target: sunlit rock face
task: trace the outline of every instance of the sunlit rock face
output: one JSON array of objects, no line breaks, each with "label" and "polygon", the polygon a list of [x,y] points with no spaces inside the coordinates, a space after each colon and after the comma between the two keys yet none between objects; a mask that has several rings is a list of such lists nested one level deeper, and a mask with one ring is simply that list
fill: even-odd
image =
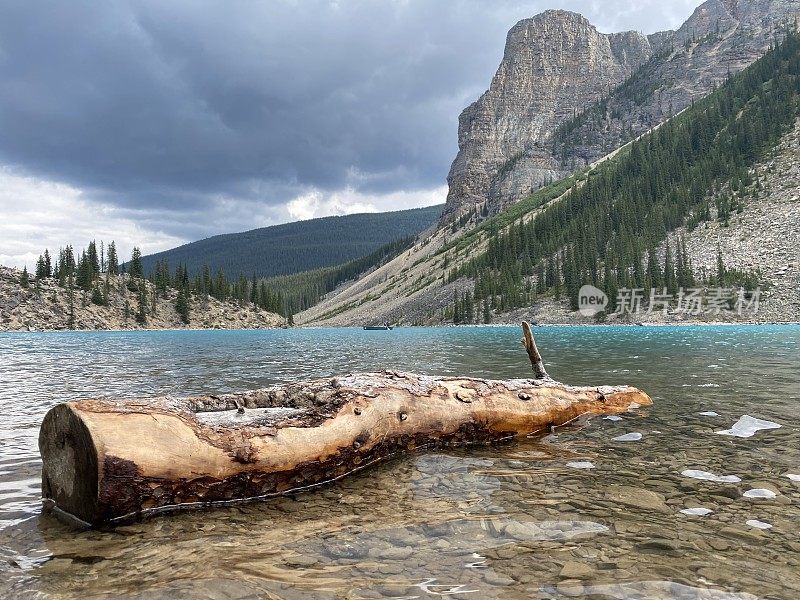
[{"label": "sunlit rock face", "polygon": [[487,91],[459,117],[459,150],[448,176],[449,190],[444,220],[486,203],[490,212],[497,212],[545,184],[578,170],[680,111],[762,55],[784,24],[797,22],[800,4],[794,0],[708,0],[676,31],[666,31],[645,36],[637,32],[602,34],[581,15],[561,10],[549,11],[517,23],[508,33],[503,60]]},{"label": "sunlit rock face", "polygon": [[503,59],[488,91],[476,102],[463,111],[459,119],[459,152],[448,175],[449,188],[447,211],[453,213],[463,206],[483,203],[490,193],[493,198],[514,197],[525,193],[547,181],[564,175],[565,171],[549,153],[544,143],[556,126],[608,92],[627,77],[651,55],[651,44],[645,36],[633,32],[609,35],[601,33],[582,16],[572,12],[553,10],[519,22],[509,31]]}]

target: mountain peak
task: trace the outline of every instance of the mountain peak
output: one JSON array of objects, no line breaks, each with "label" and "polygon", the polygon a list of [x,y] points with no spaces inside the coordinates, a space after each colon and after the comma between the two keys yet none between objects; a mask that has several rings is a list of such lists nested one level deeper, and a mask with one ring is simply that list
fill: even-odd
[{"label": "mountain peak", "polygon": [[519,36],[520,34],[525,35],[532,32],[551,31],[573,32],[578,31],[592,31],[596,33],[596,29],[587,18],[580,14],[575,12],[559,9],[549,9],[532,17],[520,20],[510,29],[508,37],[510,38]]},{"label": "mountain peak", "polygon": [[488,91],[475,103],[463,112],[459,121],[459,152],[448,177],[450,187],[447,209],[450,214],[486,201],[488,196],[506,196],[505,189],[490,190],[494,173],[504,172],[504,166],[513,160],[524,184],[511,183],[512,188],[521,185],[528,191],[565,174],[553,160],[539,159],[536,141],[546,138],[559,123],[579,112],[622,82],[651,55],[651,47],[647,37],[634,32],[609,35],[600,32],[581,14],[563,10],[549,10],[515,24],[508,33],[503,59]]},{"label": "mountain peak", "polygon": [[[636,32],[603,34],[582,15],[567,10],[548,10],[515,24],[508,33],[503,59],[490,86],[477,102],[466,108],[459,119],[459,150],[448,176],[449,192],[443,220],[486,204],[492,213],[526,196],[548,182],[564,177],[679,112],[720,84],[731,73],[738,72],[764,54],[782,24],[800,14],[799,0],[706,0],[677,31],[664,31],[646,36]],[[610,102],[605,108],[596,106],[603,97]],[[591,116],[581,119],[593,107],[597,108]]]}]

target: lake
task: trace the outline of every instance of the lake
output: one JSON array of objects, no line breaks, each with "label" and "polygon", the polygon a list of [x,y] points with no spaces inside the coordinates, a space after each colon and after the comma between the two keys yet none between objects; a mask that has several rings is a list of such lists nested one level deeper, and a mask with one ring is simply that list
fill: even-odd
[{"label": "lake", "polygon": [[396,459],[315,491],[266,502],[168,515],[105,531],[76,531],[41,513],[37,430],[46,411],[60,401],[87,397],[228,392],[312,377],[388,368],[434,374],[507,378],[531,375],[518,328],[492,327],[393,330],[321,329],[226,331],[94,332],[0,334],[0,597],[40,597],[345,599],[378,598],[600,598],[731,599],[800,598],[800,326],[683,327],[539,327],[534,332],[551,376],[575,384],[632,384],[653,396],[653,407],[631,411],[617,421],[594,416],[544,436],[487,448],[425,452]]}]

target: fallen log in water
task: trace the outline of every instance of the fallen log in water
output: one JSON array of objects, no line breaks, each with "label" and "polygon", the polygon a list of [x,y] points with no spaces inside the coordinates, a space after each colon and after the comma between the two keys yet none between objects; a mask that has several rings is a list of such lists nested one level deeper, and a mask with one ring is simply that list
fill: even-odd
[{"label": "fallen log in water", "polygon": [[331,482],[388,457],[426,447],[483,444],[544,431],[586,414],[622,413],[634,404],[651,405],[648,395],[632,387],[574,387],[553,381],[546,373],[529,327],[523,323],[524,339],[536,378],[499,381],[462,377],[435,377],[387,371],[377,374],[350,375],[276,386],[238,394],[211,396],[118,401],[101,399],[65,402],[51,409],[44,418],[38,441],[43,461],[43,498],[62,512],[91,525],[117,522],[157,511],[281,495]]}]

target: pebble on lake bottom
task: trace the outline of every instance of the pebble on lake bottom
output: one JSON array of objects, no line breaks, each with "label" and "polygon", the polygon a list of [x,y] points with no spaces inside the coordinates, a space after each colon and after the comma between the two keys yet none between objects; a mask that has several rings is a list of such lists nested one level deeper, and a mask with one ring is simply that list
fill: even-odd
[{"label": "pebble on lake bottom", "polygon": [[681,475],[692,478],[720,483],[737,483],[742,481],[740,477],[733,475],[717,475],[713,473],[700,470],[688,469],[681,472]]},{"label": "pebble on lake bottom", "polygon": [[764,488],[754,488],[744,492],[743,496],[749,498],[756,498],[771,499],[776,497],[777,495],[774,491]]},{"label": "pebble on lake bottom", "polygon": [[612,438],[612,441],[623,442],[634,441],[638,441],[642,439],[642,434],[637,432],[632,432],[634,433],[629,433],[625,434]]},{"label": "pebble on lake bottom", "polygon": [[566,463],[566,466],[573,468],[580,469],[592,469],[596,467],[592,462],[588,461],[575,461]]},{"label": "pebble on lake bottom", "polygon": [[751,527],[764,530],[774,527],[770,524],[756,519],[752,519],[747,521],[746,520],[746,524]]},{"label": "pebble on lake bottom", "polygon": [[782,426],[777,423],[756,418],[749,415],[743,415],[730,429],[718,431],[714,433],[722,435],[745,438],[751,437],[761,430],[777,429]]},{"label": "pebble on lake bottom", "polygon": [[691,508],[686,508],[679,511],[683,514],[693,516],[705,516],[713,513],[714,512],[710,509],[702,507],[695,507]]}]

